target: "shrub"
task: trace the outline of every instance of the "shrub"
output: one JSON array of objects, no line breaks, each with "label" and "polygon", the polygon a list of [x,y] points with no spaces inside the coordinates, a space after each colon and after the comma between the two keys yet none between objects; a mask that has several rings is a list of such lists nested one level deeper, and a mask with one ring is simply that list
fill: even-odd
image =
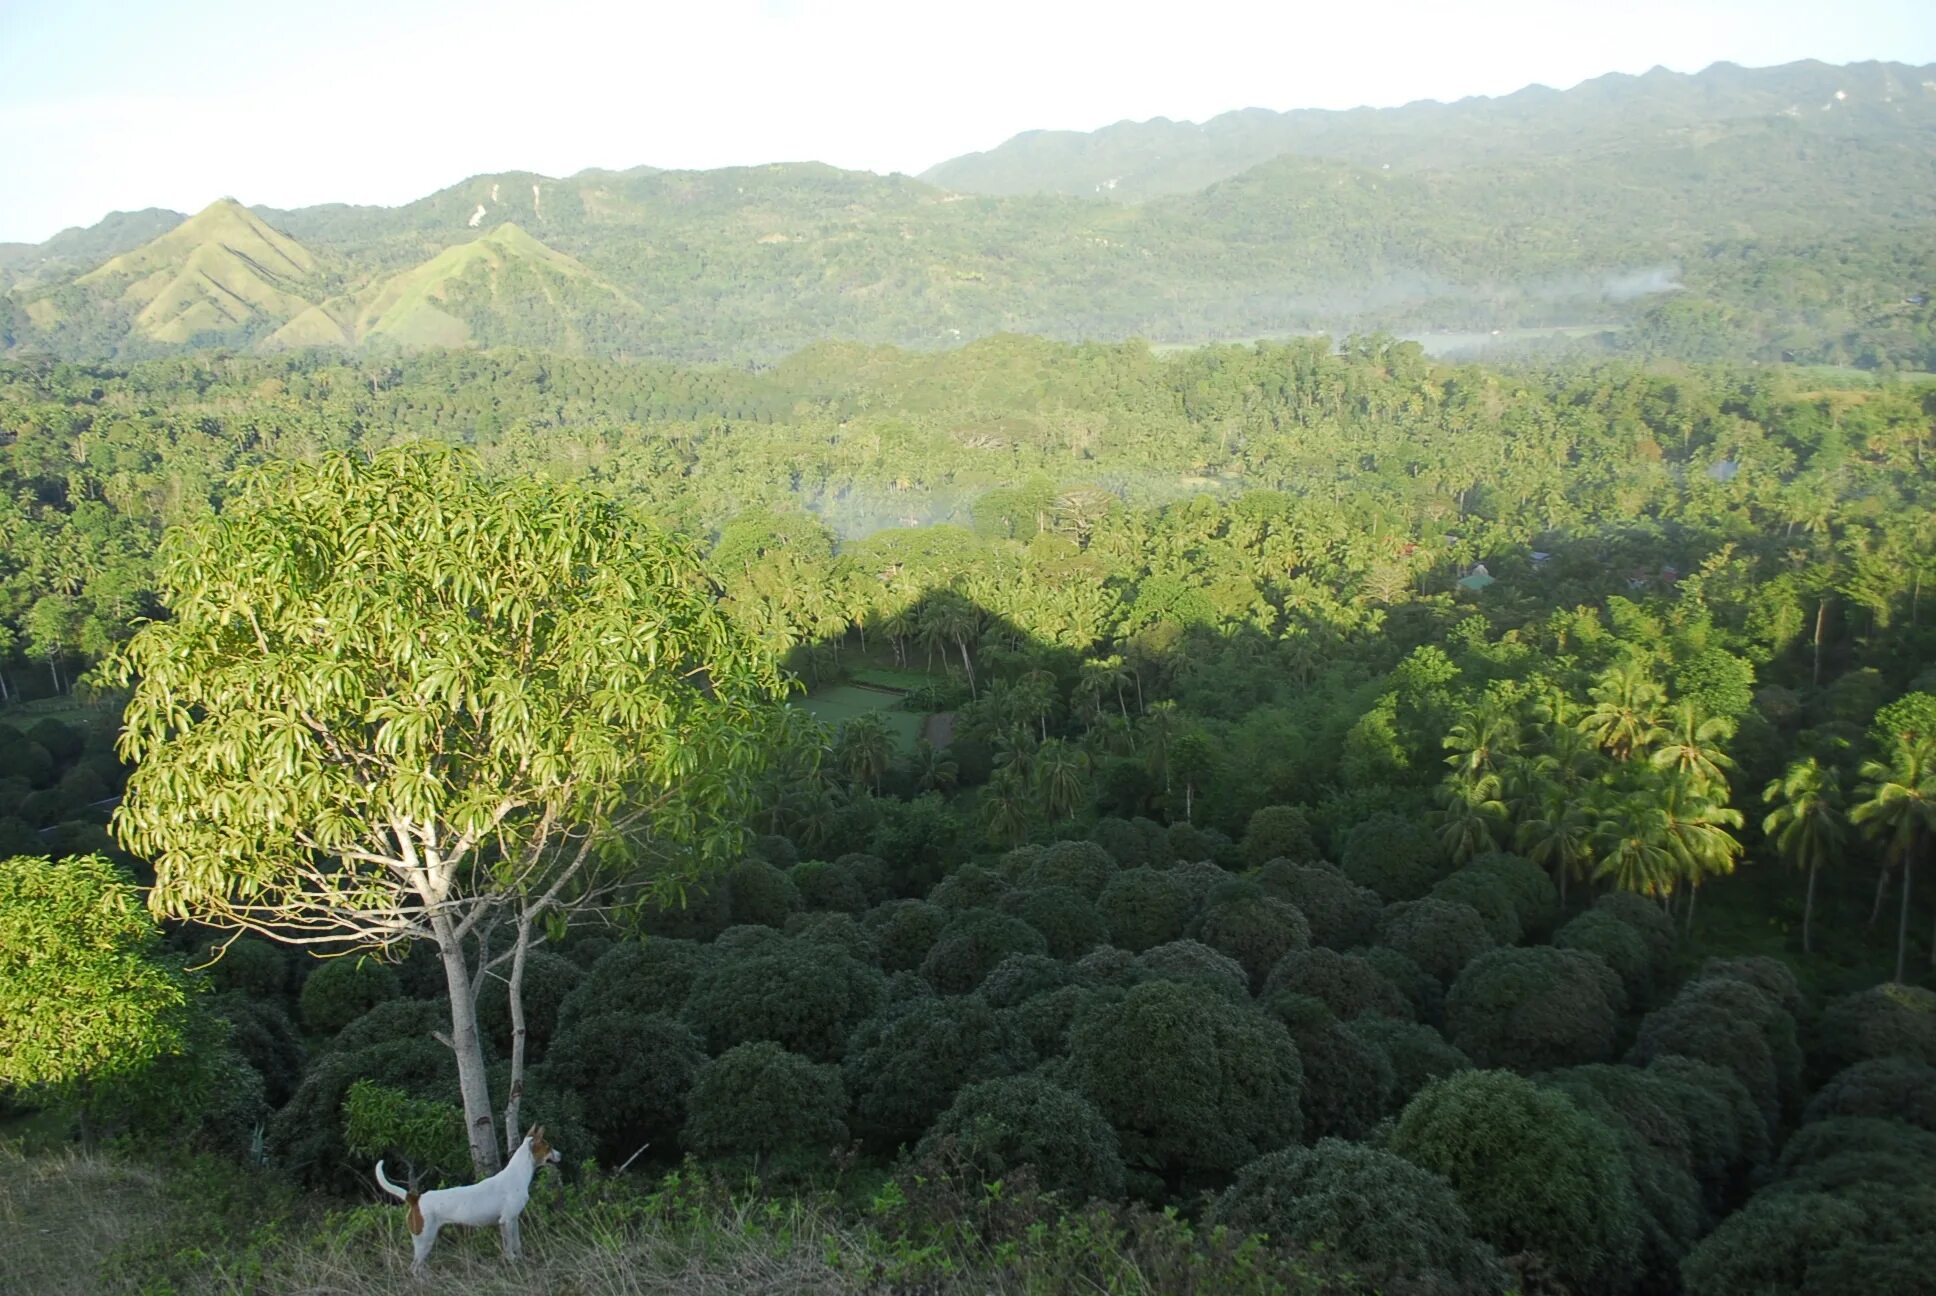
[{"label": "shrub", "polygon": [[789,869],[799,862],[798,850],[790,839],[782,835],[766,834],[754,838],[749,847],[750,854],[780,870]]},{"label": "shrub", "polygon": [[1687,983],[1671,1003],[1642,1019],[1631,1058],[1642,1065],[1663,1054],[1679,1054],[1719,1065],[1734,1073],[1753,1097],[1770,1132],[1778,1128],[1783,1114],[1799,1099],[1801,1056],[1792,1019],[1771,996],[1747,983],[1726,979],[1709,979]]},{"label": "shrub", "polygon": [[1654,976],[1653,954],[1645,938],[1635,926],[1600,908],[1592,908],[1583,912],[1562,926],[1554,935],[1553,944],[1558,948],[1596,955],[1606,962],[1619,978],[1629,1002],[1636,1005],[1643,1004],[1650,995]]},{"label": "shrub", "polygon": [[1468,962],[1494,945],[1478,912],[1470,906],[1431,898],[1390,905],[1381,916],[1378,928],[1378,943],[1404,954],[1441,984],[1448,987]]},{"label": "shrub", "polygon": [[1666,966],[1676,950],[1677,940],[1672,923],[1657,903],[1630,892],[1612,891],[1596,899],[1593,907],[1631,925],[1648,946],[1650,967],[1657,969]]},{"label": "shrub", "polygon": [[1101,989],[1084,985],[1073,984],[1034,995],[1005,1011],[1007,1018],[1026,1039],[1039,1057],[1050,1058],[1066,1054],[1071,1027],[1080,1013],[1090,1006],[1111,997],[1119,997],[1121,992],[1113,988]]},{"label": "shrub", "polygon": [[1267,893],[1288,903],[1305,916],[1314,943],[1341,951],[1370,942],[1382,907],[1377,893],[1354,883],[1332,865],[1321,863],[1299,864],[1278,860],[1266,864],[1257,877]]},{"label": "shrub", "polygon": [[448,1001],[443,1000],[394,999],[378,1004],[339,1031],[324,1047],[324,1051],[335,1053],[349,1052],[383,1043],[406,1039],[428,1039],[436,1032],[448,1032],[452,1023]]},{"label": "shrub", "polygon": [[277,999],[231,990],[211,997],[205,1004],[211,1013],[229,1023],[228,1045],[262,1077],[265,1100],[273,1107],[286,1102],[301,1079],[305,1052],[295,1026]]},{"label": "shrub", "polygon": [[809,911],[829,911],[859,914],[868,908],[867,895],[860,881],[846,869],[836,863],[810,859],[794,866],[787,875],[800,896],[803,907]]},{"label": "shrub", "polygon": [[1771,1156],[1772,1142],[1761,1111],[1748,1089],[1732,1072],[1713,1064],[1678,1055],[1657,1056],[1644,1070],[1669,1082],[1674,1099],[1685,1116],[1691,1139],[1691,1169],[1709,1190],[1710,1205],[1718,1211],[1735,1196],[1732,1190],[1754,1169],[1765,1164]]},{"label": "shrub", "polygon": [[56,763],[64,765],[75,761],[83,754],[86,744],[84,733],[53,717],[47,717],[38,721],[27,730],[26,737],[46,750]]},{"label": "shrub", "polygon": [[1117,1130],[1128,1164],[1156,1167],[1168,1175],[1186,1176],[1227,1173],[1265,1151],[1294,1141],[1300,1134],[1299,1099],[1302,1075],[1294,1043],[1285,1028],[1245,1005],[1234,1004],[1211,989],[1191,983],[1159,982],[1131,988],[1120,1001],[1096,1003],[1073,1024],[1067,1073],[1072,1087],[1089,1098]]},{"label": "shrub", "polygon": [[1058,885],[1046,885],[1012,893],[1006,905],[1007,910],[1043,935],[1051,955],[1059,959],[1074,959],[1107,942],[1109,937],[1107,925],[1096,905],[1074,889]]},{"label": "shrub", "polygon": [[1243,887],[1243,881],[1211,861],[1180,861],[1169,867],[1169,874],[1183,883],[1189,893],[1192,913],[1205,907],[1212,893],[1222,895],[1231,887]]},{"label": "shrub", "polygon": [[991,1006],[1000,1009],[1014,1007],[1036,996],[1072,983],[1074,972],[1069,966],[1048,955],[1036,954],[1012,954],[1005,958],[988,976],[981,987],[981,994]]},{"label": "shrub", "polygon": [[[1837,1116],[1803,1126],[1788,1139],[1781,1149],[1778,1177],[1790,1181],[1811,1175],[1818,1168],[1838,1162],[1859,1162],[1892,1178],[1920,1179],[1936,1168],[1936,1135],[1886,1118]],[[1892,1160],[1900,1163],[1894,1170],[1885,1170],[1883,1164]],[[1906,1167],[1907,1177],[1899,1174]]]},{"label": "shrub", "polygon": [[1596,954],[1545,946],[1496,949],[1481,954],[1465,967],[1447,994],[1445,1012],[1448,1039],[1480,1067],[1500,1067],[1531,1072],[1606,1060],[1613,1056],[1624,996],[1618,978]]},{"label": "shrub", "polygon": [[1162,980],[1187,981],[1205,985],[1231,998],[1240,1000],[1248,998],[1248,978],[1242,966],[1232,959],[1197,941],[1181,940],[1150,948],[1135,958],[1145,981]]},{"label": "shrub", "polygon": [[[288,948],[260,938],[246,936],[206,947],[196,965],[207,964],[207,975],[218,991],[233,991],[262,1000],[279,1001],[287,994],[291,980],[291,961]],[[213,963],[206,963],[210,957],[216,957]]]},{"label": "shrub", "polygon": [[821,946],[780,937],[737,958],[723,960],[705,969],[694,983],[683,1016],[715,1055],[739,1043],[769,1040],[818,1062],[838,1060],[854,1027],[879,1010],[885,992],[880,972]]},{"label": "shrub", "polygon": [[1710,958],[1703,961],[1694,979],[1722,978],[1740,981],[1754,986],[1770,996],[1789,1014],[1799,1019],[1805,1008],[1802,992],[1792,970],[1781,960],[1766,956],[1738,956],[1729,959]]},{"label": "shrub", "polygon": [[1188,883],[1172,871],[1145,867],[1121,872],[1102,890],[1097,906],[1109,928],[1113,944],[1134,953],[1180,938],[1188,925],[1195,903]]},{"label": "shrub", "polygon": [[805,1168],[847,1142],[846,1095],[838,1067],[814,1063],[771,1042],[761,1041],[737,1045],[703,1067],[690,1093],[683,1143],[699,1157],[752,1160],[756,1172],[766,1172],[770,1163]]},{"label": "shrub", "polygon": [[589,1132],[595,1141],[598,1156],[609,1165],[624,1160],[646,1142],[670,1147],[685,1122],[687,1098],[706,1060],[699,1037],[686,1026],[668,1016],[611,1012],[585,1016],[561,1029],[542,1069],[545,1081],[571,1090],[581,1098]]},{"label": "shrub", "polygon": [[1615,1136],[1563,1095],[1507,1071],[1466,1071],[1427,1086],[1405,1109],[1389,1142],[1392,1152],[1447,1178],[1478,1234],[1504,1254],[1536,1253],[1546,1267],[1577,1291],[1620,1291],[1630,1287],[1640,1243],[1638,1209]]},{"label": "shrub", "polygon": [[1149,862],[1143,833],[1130,821],[1113,816],[1099,819],[1089,835],[1090,842],[1100,847],[1111,859],[1111,873],[1117,867],[1128,868],[1141,867]]},{"label": "shrub", "polygon": [[920,972],[941,994],[964,994],[974,990],[1001,961],[1012,954],[1045,954],[1048,946],[1040,933],[1018,919],[987,909],[970,909],[954,914],[922,962]]},{"label": "shrub", "polygon": [[1680,1270],[1687,1296],[1730,1296],[1749,1291],[1761,1296],[1836,1296],[1926,1289],[1934,1255],[1925,1224],[1936,1207],[1936,1194],[1925,1188],[1899,1197],[1871,1192],[1850,1195],[1785,1188],[1758,1193],[1745,1207],[1726,1220],[1689,1253]]},{"label": "shrub", "polygon": [[654,937],[641,940],[627,940],[612,946],[592,964],[559,1005],[558,1024],[560,1029],[584,1016],[607,1012],[680,1014],[694,984],[715,959],[711,949],[683,939]]},{"label": "shrub", "polygon": [[1144,978],[1143,970],[1136,956],[1125,950],[1112,946],[1103,946],[1089,952],[1074,965],[1079,984],[1099,988],[1107,987],[1126,988],[1141,983]]},{"label": "shrub", "polygon": [[1387,1292],[1496,1294],[1511,1285],[1491,1248],[1475,1239],[1467,1215],[1446,1181],[1391,1153],[1328,1137],[1307,1148],[1292,1148],[1267,1154],[1243,1167],[1230,1187],[1212,1205],[1207,1221],[1243,1233],[1265,1233],[1274,1245],[1298,1254],[1321,1253],[1345,1262],[1371,1288]]},{"label": "shrub", "polygon": [[1120,1197],[1124,1187],[1124,1168],[1115,1131],[1091,1101],[1036,1076],[1024,1075],[982,1081],[964,1087],[924,1137],[916,1156],[934,1156],[948,1143],[983,1182],[1001,1182],[1022,1167],[1030,1167],[1042,1189],[1063,1194],[1072,1202]]},{"label": "shrub", "polygon": [[1248,866],[1256,868],[1278,859],[1296,863],[1315,861],[1318,855],[1308,818],[1301,807],[1277,805],[1260,808],[1250,816],[1239,850],[1241,860]]},{"label": "shrub", "polygon": [[[359,1167],[353,1175],[345,1172],[349,1157],[344,1135],[343,1102],[351,1083],[361,1079],[423,1099],[456,1103],[458,1096],[449,1050],[426,1035],[392,1039],[351,1050],[332,1049],[318,1056],[305,1072],[290,1100],[267,1121],[266,1143],[276,1163],[309,1185],[366,1186],[366,1170]],[[421,1007],[416,1001],[397,1001]]]},{"label": "shrub", "polygon": [[1834,1000],[1825,1008],[1820,1027],[1822,1055],[1827,1069],[1838,1070],[1859,1061],[1898,1056],[1936,1066],[1936,991],[1890,982]]},{"label": "shrub", "polygon": [[1488,873],[1466,868],[1444,877],[1432,887],[1429,897],[1450,902],[1467,904],[1480,914],[1488,934],[1495,944],[1505,946],[1517,944],[1521,937],[1521,927],[1516,906],[1512,896],[1500,881]]},{"label": "shrub", "polygon": [[0,735],[0,778],[19,779],[36,788],[43,788],[52,784],[56,777],[56,764],[51,754],[41,745],[23,737],[6,738]]},{"label": "shrub", "polygon": [[949,921],[949,914],[924,900],[896,899],[871,909],[862,918],[862,923],[875,937],[880,966],[889,972],[918,969]]},{"label": "shrub", "polygon": [[1383,1052],[1391,1065],[1393,1079],[1390,1103],[1400,1108],[1432,1081],[1472,1068],[1471,1061],[1436,1031],[1419,1023],[1372,1013],[1342,1023],[1344,1029]]},{"label": "shrub", "polygon": [[1877,1117],[1900,1121],[1936,1133],[1936,1069],[1925,1063],[1902,1057],[1885,1057],[1856,1063],[1836,1074],[1808,1103],[1803,1120],[1810,1123],[1836,1117]]},{"label": "shrub", "polygon": [[949,1105],[962,1085],[1026,1070],[1035,1060],[1027,1040],[978,996],[964,995],[916,1002],[894,1017],[875,1018],[862,1025],[853,1038],[843,1070],[856,1115],[868,1139],[886,1150],[914,1140]]},{"label": "shrub", "polygon": [[1362,951],[1363,959],[1395,986],[1412,1006],[1413,1013],[1422,1021],[1436,1023],[1442,1020],[1444,988],[1438,980],[1423,969],[1407,954],[1385,946],[1372,946]]},{"label": "shrub", "polygon": [[312,1035],[331,1036],[380,1002],[399,997],[401,990],[396,971],[391,966],[357,955],[346,955],[317,963],[303,982],[299,1002],[303,1024]]},{"label": "shrub", "polygon": [[1178,862],[1165,825],[1146,817],[1139,816],[1131,820],[1131,826],[1140,834],[1145,862],[1149,867],[1166,868]]},{"label": "shrub", "polygon": [[[702,971],[716,961],[735,958],[757,951],[784,939],[785,933],[769,927],[748,924],[730,927],[721,932],[709,945],[700,947],[706,956],[706,960],[699,965],[697,971]],[[695,971],[694,982],[698,978]]]},{"label": "shrub", "polygon": [[[1033,888],[1066,887],[1086,899],[1094,900],[1122,869],[1106,848],[1094,842],[1066,841],[1047,847],[1025,876],[1026,884]],[[1141,836],[1126,823],[1122,828],[1136,840],[1140,856]]]},{"label": "shrub", "polygon": [[730,921],[736,925],[756,924],[781,929],[790,916],[802,907],[803,901],[795,884],[782,869],[779,862],[769,857],[746,859],[724,878]]},{"label": "shrub", "polygon": [[1320,947],[1290,952],[1273,968],[1262,989],[1265,994],[1288,992],[1314,997],[1324,1002],[1340,1020],[1349,1020],[1371,1012],[1394,1018],[1412,1017],[1412,1003],[1365,956],[1341,953]]},{"label": "shrub", "polygon": [[878,964],[878,947],[875,938],[852,914],[842,912],[796,913],[787,922],[784,935],[812,945],[821,945],[838,951],[863,964]]},{"label": "shrub", "polygon": [[1235,854],[1233,842],[1224,834],[1214,829],[1202,827],[1188,822],[1176,822],[1169,825],[1166,834],[1172,855],[1179,862],[1209,862],[1221,865]]},{"label": "shrub", "polygon": [[998,908],[1011,889],[1010,885],[992,870],[970,863],[960,867],[943,880],[928,897],[929,902],[943,909],[956,912],[976,908]]},{"label": "shrub", "polygon": [[1415,820],[1385,811],[1363,820],[1346,835],[1340,855],[1340,867],[1348,879],[1377,893],[1387,903],[1419,899],[1426,894],[1442,872],[1438,850],[1428,831]]},{"label": "shrub", "polygon": [[[533,1057],[541,1053],[557,1031],[563,1001],[586,975],[577,965],[561,955],[542,949],[527,953],[521,996],[528,1046]],[[508,981],[494,976],[487,978],[476,1001],[479,1027],[498,1049],[508,1054],[512,1044],[512,1027],[509,1008]],[[508,979],[509,963],[499,970]]]},{"label": "shrub", "polygon": [[1260,988],[1273,969],[1290,951],[1310,948],[1310,929],[1302,914],[1289,904],[1269,896],[1260,895],[1227,900],[1210,905],[1187,929],[1198,940],[1235,960],[1243,968],[1251,988]]},{"label": "shrub", "polygon": [[1345,1030],[1322,1000],[1281,991],[1266,998],[1262,1007],[1286,1026],[1296,1044],[1303,1073],[1300,1104],[1305,1136],[1363,1139],[1386,1113],[1396,1081],[1391,1062],[1375,1044]]},{"label": "shrub", "polygon": [[[895,876],[893,867],[876,853],[850,852],[839,855],[834,862],[839,867],[847,872],[861,887],[868,906],[878,905],[895,896]],[[898,806],[907,806],[912,803],[894,802]],[[917,811],[916,818],[922,813]]]},{"label": "shrub", "polygon": [[1473,858],[1462,871],[1488,877],[1501,886],[1512,901],[1521,931],[1521,938],[1530,941],[1544,939],[1552,930],[1559,916],[1558,892],[1546,872],[1519,856],[1501,852],[1492,852]]}]

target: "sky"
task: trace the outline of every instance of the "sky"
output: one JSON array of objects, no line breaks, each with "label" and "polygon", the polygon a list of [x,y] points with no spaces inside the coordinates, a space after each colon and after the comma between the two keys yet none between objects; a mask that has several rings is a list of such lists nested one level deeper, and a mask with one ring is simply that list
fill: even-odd
[{"label": "sky", "polygon": [[1125,119],[1201,120],[1235,108],[1337,108],[1508,93],[1532,82],[1563,89],[1605,72],[1696,71],[1720,59],[1758,67],[1806,58],[1936,63],[1936,5],[1927,0],[1643,0],[1433,0],[1093,3],[1083,0],[674,0],[431,3],[423,0],[0,0],[0,241],[41,241],[62,228],[149,205],[192,211],[223,195],[281,208],[331,201],[398,205],[484,171],[527,170],[560,177],[590,166],[697,168],[813,159],[848,168],[911,173],[1034,128],[1087,130]]}]

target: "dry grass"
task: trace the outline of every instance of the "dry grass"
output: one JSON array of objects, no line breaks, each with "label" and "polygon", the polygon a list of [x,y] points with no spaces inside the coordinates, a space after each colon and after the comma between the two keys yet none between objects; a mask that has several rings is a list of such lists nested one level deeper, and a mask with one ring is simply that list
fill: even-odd
[{"label": "dry grass", "polygon": [[99,1262],[107,1254],[165,1218],[166,1204],[160,1175],[154,1171],[72,1152],[28,1158],[15,1148],[0,1143],[0,1257],[0,1293],[34,1293],[38,1296],[91,1296],[100,1291]]}]

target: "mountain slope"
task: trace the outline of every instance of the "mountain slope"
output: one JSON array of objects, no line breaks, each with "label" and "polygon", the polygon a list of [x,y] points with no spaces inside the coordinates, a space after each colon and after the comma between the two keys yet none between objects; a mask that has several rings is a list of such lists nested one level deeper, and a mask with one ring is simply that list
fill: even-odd
[{"label": "mountain slope", "polygon": [[1451,103],[1424,101],[1389,109],[1271,111],[1253,108],[1221,115],[1201,124],[1174,121],[1122,122],[1093,132],[1033,131],[1017,136],[995,149],[943,161],[921,177],[946,188],[992,195],[1059,194],[1133,203],[1196,190],[1281,155],[1332,158],[1379,170],[1448,170],[1512,158],[1566,156],[1607,143],[1784,115],[1829,138],[1928,130],[1936,116],[1936,68],[1877,62],[1840,66],[1809,61],[1753,70],[1722,62],[1692,76],[1657,68],[1641,76],[1609,74],[1563,92],[1536,85],[1499,98],[1470,98]]}]

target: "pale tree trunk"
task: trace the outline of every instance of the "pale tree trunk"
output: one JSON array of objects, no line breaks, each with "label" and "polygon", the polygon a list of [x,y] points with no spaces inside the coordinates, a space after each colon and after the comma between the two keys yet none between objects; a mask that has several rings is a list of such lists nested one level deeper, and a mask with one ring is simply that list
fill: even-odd
[{"label": "pale tree trunk", "polygon": [[531,941],[531,916],[528,912],[520,915],[507,990],[512,1036],[508,1093],[504,1117],[506,1156],[511,1155],[520,1140],[520,1117],[527,1042],[527,1028],[522,1002],[522,982]]},{"label": "pale tree trunk", "polygon": [[1825,596],[1818,601],[1818,612],[1815,625],[1813,645],[1813,664],[1812,683],[1819,687],[1821,671],[1821,657],[1827,598]]},{"label": "pale tree trunk", "polygon": [[502,1164],[491,1111],[487,1072],[477,1023],[475,990],[462,942],[449,916],[438,912],[430,919],[443,962],[451,1005],[452,1028],[449,1037],[440,1037],[451,1049],[456,1059],[468,1141],[479,1178],[495,1174]]},{"label": "pale tree trunk", "polygon": [[1880,873],[1869,924],[1872,929],[1877,924],[1886,895],[1887,883],[1890,879],[1891,871],[1886,862]]},{"label": "pale tree trunk", "polygon": [[1906,853],[1903,860],[1904,883],[1902,891],[1896,967],[1894,981],[1899,984],[1903,982],[1905,965],[1907,930],[1910,906],[1913,860]]},{"label": "pale tree trunk", "polygon": [[1805,903],[1803,937],[1804,954],[1812,953],[1811,929],[1812,925],[1812,912],[1815,899],[1818,867],[1812,863],[1809,872]]},{"label": "pale tree trunk", "polygon": [[971,698],[976,695],[976,687],[974,673],[964,638],[957,641],[964,667],[964,671],[971,690]]}]

